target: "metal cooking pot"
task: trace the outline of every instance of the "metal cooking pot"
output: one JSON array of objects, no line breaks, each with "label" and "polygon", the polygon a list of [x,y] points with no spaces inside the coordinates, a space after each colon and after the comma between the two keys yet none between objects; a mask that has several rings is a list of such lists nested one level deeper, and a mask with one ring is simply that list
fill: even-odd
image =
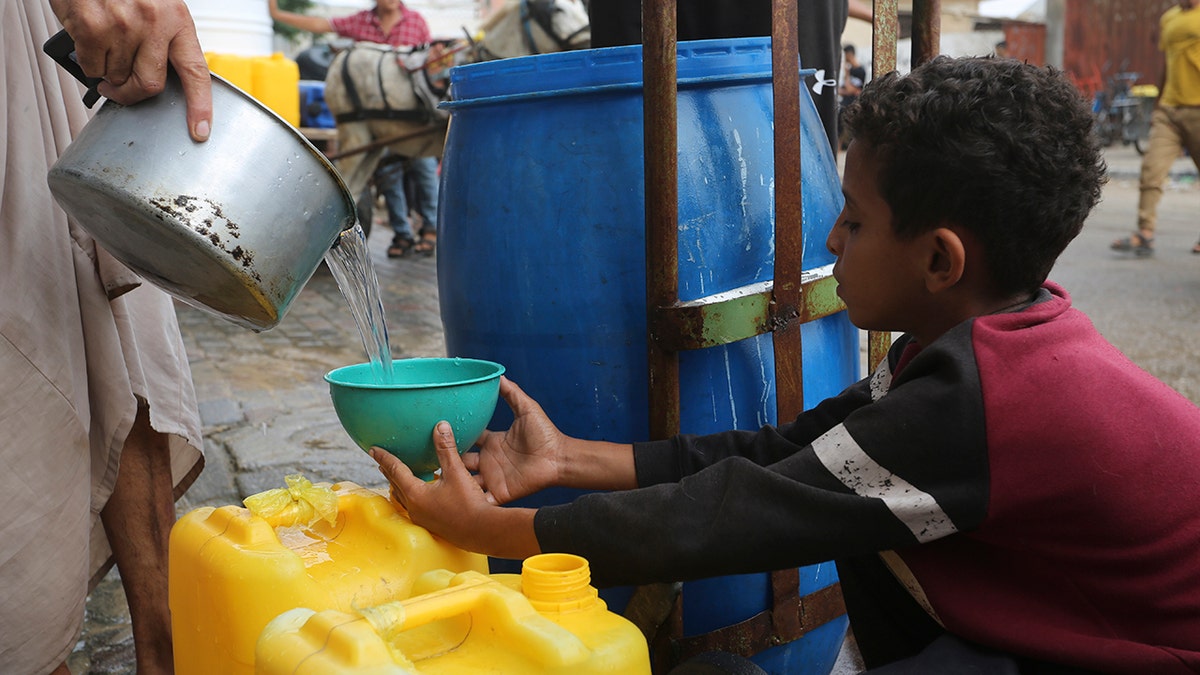
[{"label": "metal cooking pot", "polygon": [[[342,231],[355,226],[355,202],[332,164],[292,126],[249,95],[213,75],[214,128],[208,141],[199,144],[190,138],[185,125],[185,99],[179,79],[171,72],[162,94],[128,107],[107,100],[52,167],[47,178],[54,197],[67,212],[117,259],[157,286],[188,303],[257,331],[275,327]],[[45,50],[71,71],[62,58],[62,32],[57,55],[49,42]],[[75,65],[73,74],[83,80],[82,71]]]}]

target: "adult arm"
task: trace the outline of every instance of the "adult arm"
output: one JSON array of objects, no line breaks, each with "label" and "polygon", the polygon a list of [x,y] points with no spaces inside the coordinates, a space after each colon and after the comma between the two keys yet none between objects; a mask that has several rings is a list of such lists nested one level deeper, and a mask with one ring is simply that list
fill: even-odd
[{"label": "adult arm", "polygon": [[102,95],[124,105],[132,104],[158,94],[165,88],[168,63],[179,76],[186,99],[188,128],[193,140],[204,141],[210,136],[212,121],[211,77],[198,40],[190,12],[183,0],[51,0],[52,9],[74,41],[79,65],[88,76],[104,78],[96,90]]},{"label": "adult arm", "polygon": [[848,0],[848,10],[850,18],[855,18],[869,22],[873,22],[873,4],[869,4],[860,0]]},{"label": "adult arm", "polygon": [[283,10],[278,7],[278,0],[268,0],[269,11],[272,19],[297,29],[317,33],[333,32],[332,22],[327,18],[295,13]]}]

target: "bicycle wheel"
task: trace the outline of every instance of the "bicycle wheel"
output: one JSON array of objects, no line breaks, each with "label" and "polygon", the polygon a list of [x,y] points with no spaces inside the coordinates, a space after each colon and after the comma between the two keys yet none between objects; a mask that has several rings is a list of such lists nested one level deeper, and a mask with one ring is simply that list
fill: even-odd
[{"label": "bicycle wheel", "polygon": [[1139,99],[1138,105],[1132,111],[1125,133],[1139,155],[1143,155],[1148,147],[1151,109]]}]

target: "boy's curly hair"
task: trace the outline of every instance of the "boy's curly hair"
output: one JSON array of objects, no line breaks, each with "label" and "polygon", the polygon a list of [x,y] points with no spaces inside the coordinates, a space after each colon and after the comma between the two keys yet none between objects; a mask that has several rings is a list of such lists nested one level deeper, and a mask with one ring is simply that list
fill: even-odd
[{"label": "boy's curly hair", "polygon": [[1028,65],[1012,59],[939,57],[903,76],[893,72],[870,82],[855,103],[846,110],[845,121],[853,139],[868,144],[880,162],[879,190],[893,211],[893,226],[899,236],[913,236],[936,227],[958,224],[979,237],[998,292],[1033,291],[1045,280],[1058,256],[1080,231],[1086,217],[1099,199],[1107,170],[1094,134],[1090,107],[1059,70]]}]

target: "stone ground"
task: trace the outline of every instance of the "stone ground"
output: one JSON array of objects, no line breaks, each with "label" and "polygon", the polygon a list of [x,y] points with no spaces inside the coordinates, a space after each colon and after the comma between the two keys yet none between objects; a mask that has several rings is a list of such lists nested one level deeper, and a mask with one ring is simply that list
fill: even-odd
[{"label": "stone ground", "polygon": [[[331,407],[322,375],[332,368],[364,360],[364,351],[349,311],[330,273],[322,266],[299,296],[282,324],[258,335],[186,306],[179,307],[179,318],[192,366],[205,437],[206,469],[177,507],[181,514],[200,506],[238,503],[251,493],[282,486],[285,474],[300,472],[315,481],[350,480],[369,487],[382,484],[374,465],[344,434]],[[1051,278],[1063,283],[1104,334],[1135,361],[1200,404],[1200,257],[1187,252],[1200,233],[1200,197],[1195,168],[1185,159],[1176,164],[1170,188],[1162,203],[1157,257],[1141,260],[1115,255],[1107,249],[1108,242],[1131,231],[1136,205],[1137,156],[1129,148],[1112,148],[1107,155],[1113,179],[1081,235],[1062,257]],[[395,358],[444,355],[438,308],[434,258],[386,259],[387,232],[377,231],[371,238],[372,255],[380,280]],[[74,674],[134,674],[132,640],[123,591],[116,571],[109,574],[89,599],[84,632],[69,663]],[[835,667],[834,675],[848,675],[862,671],[851,643]]]}]

